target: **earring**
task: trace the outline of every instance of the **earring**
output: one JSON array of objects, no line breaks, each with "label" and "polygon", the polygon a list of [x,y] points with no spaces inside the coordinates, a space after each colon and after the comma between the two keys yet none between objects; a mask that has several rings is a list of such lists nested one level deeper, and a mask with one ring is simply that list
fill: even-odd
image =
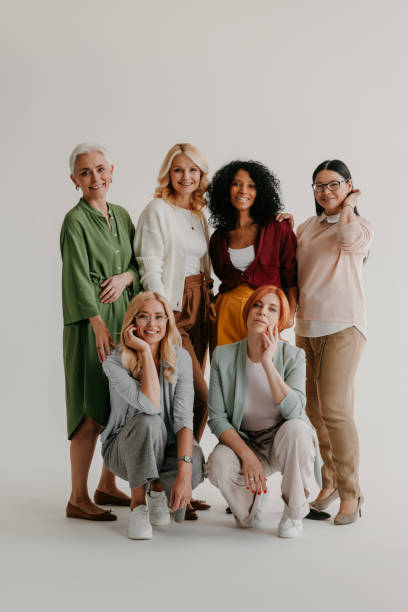
[{"label": "earring", "polygon": [[112,178],[110,178],[110,183],[112,183]]},{"label": "earring", "polygon": [[74,188],[78,191],[79,190],[79,186],[77,186]]}]

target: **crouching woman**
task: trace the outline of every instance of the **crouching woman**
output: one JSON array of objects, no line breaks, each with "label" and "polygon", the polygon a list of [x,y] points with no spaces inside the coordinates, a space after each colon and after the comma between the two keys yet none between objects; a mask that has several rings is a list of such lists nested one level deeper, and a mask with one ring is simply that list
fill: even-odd
[{"label": "crouching woman", "polygon": [[159,294],[151,292],[144,292],[137,295],[130,303],[124,318],[121,333],[121,343],[103,363],[103,368],[109,380],[111,411],[109,420],[101,436],[103,460],[109,469],[123,479],[128,480],[131,488],[131,510],[128,535],[132,539],[150,539],[152,535],[152,525],[167,525],[170,521],[169,507],[175,514],[175,521],[183,522],[185,509],[191,498],[192,491],[203,479],[203,455],[201,449],[193,440],[193,405],[194,395],[192,365],[190,355],[185,350],[175,345],[175,324],[172,310],[166,299]]},{"label": "crouching woman", "polygon": [[278,470],[282,475],[281,489],[285,507],[278,529],[279,537],[299,537],[302,532],[302,519],[309,513],[308,496],[313,483],[313,473],[319,485],[321,481],[321,462],[316,435],[305,413],[305,356],[303,351],[279,339],[279,332],[284,329],[289,315],[289,304],[282,290],[274,285],[259,287],[248,299],[243,310],[243,316],[248,332],[248,337],[236,343],[220,346],[215,349],[212,360],[209,395],[209,426],[220,442],[209,456],[207,467],[209,480],[220,490],[235,517],[238,527],[248,527],[260,521],[260,501],[267,492],[267,477]]}]

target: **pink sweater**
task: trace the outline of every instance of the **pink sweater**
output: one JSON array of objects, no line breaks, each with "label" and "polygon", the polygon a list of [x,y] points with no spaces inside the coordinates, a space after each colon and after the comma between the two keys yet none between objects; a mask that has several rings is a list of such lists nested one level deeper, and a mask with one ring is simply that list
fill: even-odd
[{"label": "pink sweater", "polygon": [[297,250],[299,300],[297,317],[304,320],[351,323],[364,328],[366,324],[365,307],[362,278],[363,260],[367,256],[373,237],[371,224],[362,217],[356,216],[356,220],[344,226],[319,220],[319,216],[313,216],[298,227],[297,234],[298,243]]}]

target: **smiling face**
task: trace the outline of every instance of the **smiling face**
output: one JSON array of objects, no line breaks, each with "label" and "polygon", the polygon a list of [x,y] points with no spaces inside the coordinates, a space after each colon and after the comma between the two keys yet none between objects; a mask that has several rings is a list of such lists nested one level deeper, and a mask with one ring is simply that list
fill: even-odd
[{"label": "smiling face", "polygon": [[165,336],[167,331],[167,327],[168,319],[163,304],[159,301],[154,299],[150,299],[143,302],[135,317],[134,322],[136,329],[137,336],[145,341],[150,345],[154,345],[160,343]]},{"label": "smiling face", "polygon": [[249,174],[246,170],[240,169],[235,175],[230,188],[230,198],[231,204],[239,211],[249,210],[255,201],[257,193],[256,185]]},{"label": "smiling face", "polygon": [[106,194],[109,188],[113,171],[113,165],[109,164],[104,155],[100,152],[96,150],[81,154],[76,158],[74,172],[71,176],[72,182],[82,190],[83,196],[86,201],[98,199],[106,199]]},{"label": "smiling face", "polygon": [[316,191],[314,193],[316,201],[325,211],[326,215],[332,215],[340,212],[342,203],[348,194],[352,189],[352,180],[346,181],[342,175],[332,170],[322,170],[315,176],[314,185],[325,184],[335,181],[340,182],[338,190],[334,191],[329,190],[328,186],[324,187],[324,190],[320,192]]},{"label": "smiling face", "polygon": [[264,333],[268,327],[273,329],[275,325],[278,325],[280,313],[280,301],[278,296],[273,293],[268,293],[259,298],[253,305],[248,314],[247,323],[248,333],[258,333],[256,334]]},{"label": "smiling face", "polygon": [[174,158],[169,171],[170,181],[171,186],[174,192],[184,197],[192,194],[198,189],[201,177],[201,170],[189,157],[183,154],[177,154]]}]

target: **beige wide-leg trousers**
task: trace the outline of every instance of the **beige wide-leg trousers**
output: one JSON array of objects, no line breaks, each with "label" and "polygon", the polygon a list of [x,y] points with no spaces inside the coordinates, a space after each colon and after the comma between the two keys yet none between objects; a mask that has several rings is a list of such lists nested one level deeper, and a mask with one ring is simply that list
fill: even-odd
[{"label": "beige wide-leg trousers", "polygon": [[[293,419],[284,422],[276,432],[276,428],[260,432],[258,436],[252,433],[252,438],[244,441],[255,453],[261,461],[266,477],[277,471],[282,473],[281,493],[289,502],[286,511],[288,516],[293,519],[300,519],[307,515],[309,511],[307,498],[314,479],[314,468],[315,448],[313,442],[313,430],[304,422],[298,419]],[[261,497],[246,488],[240,460],[233,450],[220,442],[209,456],[205,471],[212,484],[218,488],[227,502],[240,527],[249,527],[253,519]]]},{"label": "beige wide-leg trousers", "polygon": [[358,471],[359,465],[359,441],[354,419],[354,379],[361,354],[365,344],[365,338],[354,326],[333,334],[314,338],[296,336],[296,345],[304,349],[306,354],[306,412],[317,432],[321,454],[324,462],[322,473],[323,488],[337,488],[341,499],[346,500],[356,499],[360,494]]}]

